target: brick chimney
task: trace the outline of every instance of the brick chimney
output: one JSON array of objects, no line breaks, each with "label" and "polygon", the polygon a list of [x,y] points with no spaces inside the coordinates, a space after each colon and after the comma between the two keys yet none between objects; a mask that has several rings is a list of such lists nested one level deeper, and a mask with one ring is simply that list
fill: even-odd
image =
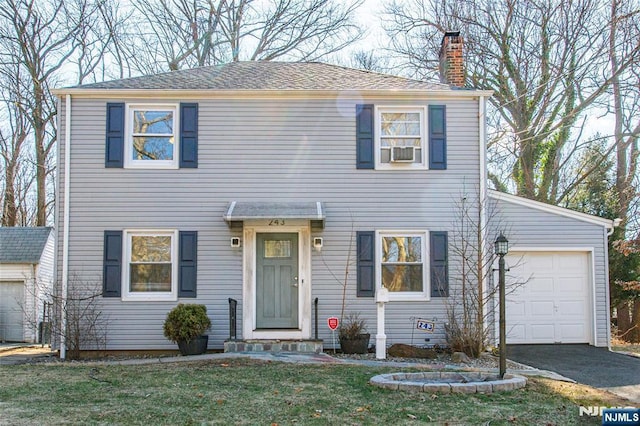
[{"label": "brick chimney", "polygon": [[440,61],[439,68],[441,82],[447,84],[458,87],[463,87],[465,84],[465,75],[463,55],[463,40],[459,32],[445,32],[442,41],[439,56]]}]

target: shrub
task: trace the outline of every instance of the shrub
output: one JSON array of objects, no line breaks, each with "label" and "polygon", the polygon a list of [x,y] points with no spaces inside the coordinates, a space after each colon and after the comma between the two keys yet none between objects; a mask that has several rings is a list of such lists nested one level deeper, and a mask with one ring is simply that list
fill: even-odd
[{"label": "shrub", "polygon": [[173,342],[184,341],[189,341],[203,334],[211,325],[211,321],[207,315],[206,306],[199,304],[179,304],[168,313],[163,328],[164,332],[164,336]]},{"label": "shrub", "polygon": [[351,313],[345,318],[343,323],[340,324],[339,329],[339,338],[352,340],[357,338],[366,331],[366,321],[360,318],[358,313]]}]

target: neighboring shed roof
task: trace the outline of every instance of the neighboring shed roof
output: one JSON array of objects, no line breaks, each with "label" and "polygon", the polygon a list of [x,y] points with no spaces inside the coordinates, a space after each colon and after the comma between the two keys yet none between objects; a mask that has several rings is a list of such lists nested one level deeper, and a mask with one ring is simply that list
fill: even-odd
[{"label": "neighboring shed roof", "polygon": [[39,263],[44,248],[52,228],[50,227],[0,227],[0,263],[24,263],[35,264]]},{"label": "neighboring shed roof", "polygon": [[[360,90],[453,90],[448,84],[432,83],[362,70],[358,70],[339,66],[316,62],[300,62],[296,63],[265,61],[249,61],[202,67],[151,75],[76,86],[68,89],[85,89],[90,90],[101,89],[124,90],[209,90],[232,91],[275,91],[316,90],[337,91]],[[65,92],[65,89],[60,89],[55,92]]]}]

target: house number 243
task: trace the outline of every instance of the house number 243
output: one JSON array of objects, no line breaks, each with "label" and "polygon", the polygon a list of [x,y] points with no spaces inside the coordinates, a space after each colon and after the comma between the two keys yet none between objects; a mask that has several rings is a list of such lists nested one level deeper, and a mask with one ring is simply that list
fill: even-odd
[{"label": "house number 243", "polygon": [[285,220],[283,219],[273,219],[269,221],[269,226],[284,226],[285,224]]}]

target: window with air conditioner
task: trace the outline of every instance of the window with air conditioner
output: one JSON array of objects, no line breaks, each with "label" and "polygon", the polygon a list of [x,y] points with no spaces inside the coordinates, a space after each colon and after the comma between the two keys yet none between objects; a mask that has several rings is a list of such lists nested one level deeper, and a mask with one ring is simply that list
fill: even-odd
[{"label": "window with air conditioner", "polygon": [[376,168],[383,169],[426,169],[426,107],[378,107],[376,116],[377,130]]}]

